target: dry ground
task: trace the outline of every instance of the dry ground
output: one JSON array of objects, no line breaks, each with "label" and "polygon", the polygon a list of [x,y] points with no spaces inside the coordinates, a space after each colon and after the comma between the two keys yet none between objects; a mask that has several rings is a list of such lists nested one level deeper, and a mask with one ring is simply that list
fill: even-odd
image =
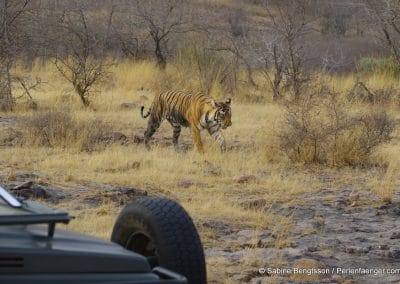
[{"label": "dry ground", "polygon": [[[107,198],[101,198],[95,202],[86,202],[105,186],[142,188],[150,195],[162,195],[177,200],[192,216],[199,230],[207,255],[209,279],[211,283],[226,283],[247,282],[260,276],[257,271],[259,267],[286,265],[295,263],[300,267],[317,267],[329,263],[305,254],[296,257],[294,250],[302,245],[301,238],[305,236],[320,236],[324,230],[314,224],[334,216],[326,208],[314,209],[321,205],[337,204],[343,214],[356,214],[353,208],[372,208],[379,211],[385,204],[382,200],[391,200],[394,208],[398,208],[398,195],[400,184],[400,133],[398,125],[391,143],[383,145],[372,156],[373,165],[366,167],[329,168],[316,165],[292,164],[277,146],[275,135],[282,117],[281,107],[266,100],[260,103],[247,102],[240,97],[233,99],[233,126],[224,132],[229,150],[221,154],[210,138],[203,132],[206,154],[199,154],[191,152],[191,137],[188,129],[183,129],[181,137],[182,151],[176,152],[168,143],[173,130],[165,123],[156,136],[152,150],[148,152],[142,144],[133,143],[134,135],[143,135],[147,122],[139,117],[140,104],[150,105],[154,89],[163,87],[159,75],[151,63],[121,63],[114,67],[115,76],[93,100],[93,109],[82,109],[68,86],[54,72],[36,67],[30,73],[33,77],[40,76],[47,82],[33,94],[39,106],[38,111],[30,111],[20,104],[15,112],[2,115],[2,136],[8,128],[19,129],[20,123],[28,117],[49,109],[63,111],[70,109],[78,120],[97,118],[109,123],[114,131],[119,131],[126,135],[128,144],[114,143],[90,152],[81,152],[78,148],[40,147],[20,145],[0,147],[0,174],[4,183],[18,182],[22,173],[36,173],[35,183],[54,187],[70,194],[56,206],[68,209],[76,218],[66,228],[108,239],[115,219],[121,208],[120,204]],[[354,78],[350,76],[345,78],[331,78],[340,91],[351,87]],[[400,110],[394,106],[385,106],[394,119],[400,119]],[[288,277],[281,278],[271,275],[262,281],[286,283]],[[383,85],[382,79],[370,78],[370,84],[376,86]],[[131,108],[121,108],[121,103],[132,103]],[[352,194],[359,195],[354,205],[351,199]],[[295,282],[304,279],[291,276],[291,280]],[[354,105],[354,109],[362,109],[364,105]],[[310,215],[307,208],[318,211]],[[314,225],[304,226],[303,220]],[[249,179],[242,183],[240,176]],[[391,261],[397,262],[398,258],[392,256]],[[264,90],[257,95],[269,94]],[[331,247],[331,256],[336,257]],[[353,232],[343,232],[347,236]],[[313,243],[323,239],[313,239]],[[260,237],[259,232],[266,234]]]}]

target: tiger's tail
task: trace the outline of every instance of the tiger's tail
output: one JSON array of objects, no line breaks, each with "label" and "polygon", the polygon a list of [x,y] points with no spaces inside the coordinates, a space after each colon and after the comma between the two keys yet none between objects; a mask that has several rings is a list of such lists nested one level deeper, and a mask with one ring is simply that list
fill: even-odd
[{"label": "tiger's tail", "polygon": [[150,109],[148,110],[146,114],[143,114],[144,108],[146,107],[142,106],[141,109],[141,117],[145,119],[146,118],[151,114]]}]

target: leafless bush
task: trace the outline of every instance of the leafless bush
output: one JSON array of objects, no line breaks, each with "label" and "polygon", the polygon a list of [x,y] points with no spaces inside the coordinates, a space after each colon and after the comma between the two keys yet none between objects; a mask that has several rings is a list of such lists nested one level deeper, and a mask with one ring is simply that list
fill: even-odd
[{"label": "leafless bush", "polygon": [[63,111],[49,111],[36,114],[27,118],[22,125],[24,130],[25,143],[29,145],[37,146],[71,148],[75,147],[83,151],[91,151],[95,149],[96,145],[100,144],[104,139],[102,138],[109,136],[111,132],[110,126],[99,120],[79,120],[69,112]]},{"label": "leafless bush", "polygon": [[271,31],[266,31],[268,40],[267,45],[262,54],[262,58],[265,69],[265,75],[272,91],[274,100],[280,99],[284,89],[290,90],[294,100],[299,100],[304,84],[308,79],[307,73],[304,68],[305,55],[304,50],[304,45],[302,38],[308,33],[309,29],[308,25],[314,19],[309,17],[307,12],[311,1],[281,1],[272,5],[267,2],[265,9],[269,19],[272,23],[272,39],[270,38]]},{"label": "leafless bush", "polygon": [[55,58],[54,63],[58,71],[66,80],[72,84],[76,93],[85,107],[90,106],[90,98],[93,93],[93,89],[107,78],[108,74],[106,70],[109,65],[104,53],[104,46],[105,42],[103,38],[99,38],[98,34],[90,29],[87,17],[82,9],[75,11],[66,11],[62,16],[60,23],[61,28],[66,33],[64,38],[61,43],[66,52],[65,54],[58,54]]},{"label": "leafless bush", "polygon": [[133,1],[136,9],[135,13],[136,18],[134,24],[141,29],[146,30],[153,42],[154,46],[154,53],[156,57],[158,65],[162,68],[165,68],[167,62],[168,42],[174,35],[183,34],[190,30],[186,9],[187,1],[183,0],[163,0],[165,1],[152,0],[144,1],[138,0]]},{"label": "leafless bush", "polygon": [[347,137],[341,137],[341,146],[347,151],[341,151],[342,154],[348,154],[343,156],[340,158],[348,164],[352,164],[362,162],[367,158],[375,148],[381,144],[390,140],[391,138],[391,134],[394,129],[394,123],[388,116],[386,112],[380,111],[382,112],[373,112],[359,115],[353,118],[353,127],[350,127],[347,132]]},{"label": "leafless bush", "polygon": [[301,96],[297,103],[288,103],[286,107],[285,120],[279,131],[280,145],[282,149],[292,161],[306,163],[316,163],[325,164],[333,166],[342,165],[355,165],[366,164],[371,153],[374,149],[382,143],[390,140],[390,135],[394,129],[393,123],[388,117],[385,112],[374,112],[367,114],[355,115],[350,115],[346,105],[342,103],[338,99],[338,95],[325,86],[317,86],[314,90],[310,90]]}]

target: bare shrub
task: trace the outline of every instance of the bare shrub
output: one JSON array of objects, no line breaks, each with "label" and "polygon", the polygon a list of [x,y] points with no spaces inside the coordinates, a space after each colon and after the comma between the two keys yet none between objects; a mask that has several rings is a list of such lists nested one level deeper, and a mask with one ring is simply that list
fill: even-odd
[{"label": "bare shrub", "polygon": [[390,140],[394,127],[393,121],[389,118],[385,112],[374,112],[366,114],[362,114],[352,118],[352,122],[341,135],[337,137],[335,153],[335,157],[339,164],[350,165],[364,165],[368,163],[368,159],[375,148],[381,144]]},{"label": "bare shrub", "polygon": [[39,113],[26,118],[22,126],[24,131],[25,143],[32,146],[56,147],[69,148],[77,148],[82,151],[91,151],[95,150],[95,146],[104,142],[104,137],[110,136],[111,131],[110,126],[98,119],[90,120],[79,120],[69,112],[63,111],[49,111],[47,112]]},{"label": "bare shrub", "polygon": [[137,0],[132,1],[135,8],[136,26],[141,29],[146,31],[152,40],[154,45],[154,51],[158,66],[162,69],[166,67],[167,62],[168,44],[172,36],[186,33],[190,30],[187,15],[191,14],[186,11],[187,1],[179,0],[168,0],[164,1],[152,0],[144,1]]},{"label": "bare shrub", "polygon": [[328,164],[332,166],[345,165],[363,165],[367,164],[370,155],[374,149],[382,143],[390,140],[390,136],[394,129],[394,125],[385,112],[374,112],[366,114],[354,115],[350,115],[345,105],[338,100],[338,95],[324,86],[318,86],[317,88],[301,95],[301,99],[294,104],[287,102],[284,122],[279,132],[280,146],[283,151],[288,155],[289,159],[295,162]]},{"label": "bare shrub", "polygon": [[[264,40],[267,43],[262,52],[262,61],[264,65],[264,73],[273,95],[273,100],[281,99],[285,89],[290,91],[295,100],[298,100],[309,77],[304,67],[306,57],[304,44],[302,40],[309,32],[309,26],[313,19],[309,17],[308,12],[311,2],[309,1],[299,1],[280,1],[271,6],[268,1],[265,10],[271,23],[272,33],[268,29],[264,36],[269,40]],[[273,9],[278,12],[273,12]],[[271,40],[271,33],[273,38]]]},{"label": "bare shrub", "polygon": [[65,11],[59,23],[61,30],[67,34],[62,34],[63,38],[59,40],[61,45],[67,54],[58,54],[53,62],[59,72],[73,87],[76,93],[85,107],[90,105],[90,99],[94,92],[94,88],[104,82],[109,75],[107,69],[110,65],[106,58],[104,48],[106,41],[96,33],[92,31],[93,27],[89,25],[88,17],[82,9],[77,11]]}]

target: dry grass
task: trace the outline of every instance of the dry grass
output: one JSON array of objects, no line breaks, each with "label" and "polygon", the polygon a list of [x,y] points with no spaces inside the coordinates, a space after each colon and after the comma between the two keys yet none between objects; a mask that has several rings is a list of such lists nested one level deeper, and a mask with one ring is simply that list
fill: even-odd
[{"label": "dry grass", "polygon": [[[233,100],[233,126],[225,131],[227,144],[234,147],[222,155],[210,137],[203,132],[206,152],[203,156],[191,151],[178,153],[171,147],[157,146],[148,152],[143,145],[131,144],[126,146],[114,144],[89,152],[82,152],[79,148],[56,144],[52,148],[33,144],[0,148],[0,174],[12,179],[18,171],[33,171],[49,174],[45,181],[51,184],[67,185],[71,186],[91,182],[143,188],[151,194],[164,195],[177,200],[187,209],[197,223],[205,246],[210,248],[216,244],[216,231],[202,226],[200,221],[212,219],[227,223],[236,228],[270,229],[277,237],[275,248],[290,247],[291,219],[257,210],[241,208],[238,201],[255,196],[266,199],[269,206],[275,203],[286,204],[301,203],[300,194],[319,190],[324,187],[318,179],[318,172],[329,171],[343,177],[331,183],[345,184],[360,173],[351,168],[331,169],[318,165],[311,171],[303,164],[293,164],[279,147],[276,133],[283,118],[283,109],[281,105],[269,103],[269,91],[264,87],[261,74],[254,74],[261,87],[259,90],[241,89]],[[21,107],[12,115],[23,121],[30,117],[38,117],[49,110],[58,111],[70,110],[77,122],[90,121],[96,119],[108,124],[115,131],[120,131],[130,138],[134,134],[142,134],[147,122],[139,117],[139,108],[141,104],[149,106],[154,93],[165,87],[188,88],[196,84],[178,72],[173,65],[164,72],[159,71],[153,62],[120,62],[112,67],[113,77],[93,100],[94,111],[82,108],[78,99],[67,84],[55,75],[54,68],[48,64],[43,66],[38,62],[29,73],[33,77],[39,76],[47,83],[39,90],[32,93],[40,108],[35,112]],[[399,184],[399,174],[400,133],[397,125],[391,142],[377,148],[372,154],[372,162],[386,171],[382,177],[372,176],[369,181],[372,189],[384,202],[388,202]],[[77,217],[67,228],[108,239],[116,216],[121,208],[106,201],[97,208],[76,208],[74,202],[60,204]],[[350,75],[326,78],[344,102],[346,93],[354,84],[356,78]],[[208,265],[218,267],[217,272],[210,273],[210,278],[220,282],[233,283],[218,271],[225,266],[223,259],[212,259]],[[256,175],[256,181],[240,184],[233,182],[233,177],[244,174]],[[371,108],[361,103],[349,104],[350,112],[368,112]],[[368,80],[370,86],[382,87],[387,79],[376,77]],[[390,117],[398,120],[400,116],[399,108],[391,104],[388,108]],[[183,129],[180,140],[185,143],[192,144],[189,130]],[[172,136],[172,130],[166,122],[159,130],[163,135]],[[129,110],[121,109],[120,104],[126,102],[134,103],[139,107]],[[247,99],[253,95],[265,97],[264,103],[252,104],[253,99]],[[179,186],[180,181],[190,180],[194,185],[186,188]],[[225,95],[222,89],[214,88],[213,96],[221,97]],[[300,264],[306,268],[315,265],[306,261]],[[132,162],[139,162],[140,167],[127,167]],[[258,264],[263,261],[256,258],[248,261]],[[358,171],[368,172],[367,168]],[[239,264],[243,267],[249,264]]]},{"label": "dry grass", "polygon": [[371,189],[375,192],[384,203],[391,203],[393,195],[399,186],[399,182],[398,175],[400,171],[400,160],[394,158],[389,164],[383,177],[379,179],[377,178],[371,180],[370,185]]}]

